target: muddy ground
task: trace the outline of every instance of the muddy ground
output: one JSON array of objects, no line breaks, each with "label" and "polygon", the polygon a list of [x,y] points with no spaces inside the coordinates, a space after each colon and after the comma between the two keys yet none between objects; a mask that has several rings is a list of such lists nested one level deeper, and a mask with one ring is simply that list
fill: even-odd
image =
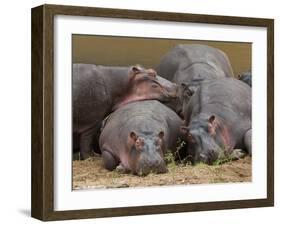
[{"label": "muddy ground", "polygon": [[150,174],[144,177],[137,176],[129,174],[124,174],[114,171],[111,172],[106,170],[102,167],[102,162],[100,157],[96,157],[83,161],[73,161],[73,189],[76,190],[84,189],[105,188],[143,187],[152,186],[190,184],[203,184],[216,183],[239,182],[250,182],[252,174],[251,158],[247,156],[245,158],[238,160],[210,166],[202,163],[198,164],[195,166],[171,163],[168,166],[169,172],[164,174]]}]

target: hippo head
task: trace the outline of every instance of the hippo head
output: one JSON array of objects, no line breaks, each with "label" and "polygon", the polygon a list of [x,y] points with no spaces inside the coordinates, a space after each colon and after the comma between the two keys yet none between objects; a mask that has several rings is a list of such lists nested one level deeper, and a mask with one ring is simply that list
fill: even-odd
[{"label": "hippo head", "polygon": [[164,103],[169,103],[173,101],[177,98],[177,92],[178,86],[175,84],[161,77],[152,69],[146,69],[140,66],[132,66],[129,71],[129,80],[127,90],[122,90],[122,95],[113,108],[114,110],[118,108],[123,105],[127,104],[131,102],[143,100],[158,100]]},{"label": "hippo head", "polygon": [[184,139],[188,144],[188,149],[187,154],[189,158],[193,164],[197,162],[203,162],[208,164],[212,164],[216,160],[224,155],[227,150],[231,145],[229,134],[225,126],[221,125],[221,124],[215,115],[209,115],[211,116],[200,117],[194,118],[189,124],[189,126],[182,126],[181,131]]},{"label": "hippo head", "polygon": [[130,149],[129,152],[129,160],[130,168],[133,173],[141,176],[145,176],[151,172],[156,173],[163,173],[168,172],[164,160],[163,156],[164,150],[164,141],[163,143],[164,132],[160,131],[158,135],[154,136],[150,134],[142,135],[138,136],[134,131],[129,134],[128,141]]}]

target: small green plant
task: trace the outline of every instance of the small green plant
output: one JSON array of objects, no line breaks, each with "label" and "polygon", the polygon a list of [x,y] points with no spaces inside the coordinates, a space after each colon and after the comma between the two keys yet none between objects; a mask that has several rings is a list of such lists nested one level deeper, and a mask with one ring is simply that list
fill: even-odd
[{"label": "small green plant", "polygon": [[173,155],[169,150],[168,153],[165,154],[164,159],[166,163],[168,163],[172,161],[173,159]]},{"label": "small green plant", "polygon": [[177,140],[177,150],[176,148],[177,153],[180,149],[182,149],[186,144],[187,143],[179,138]]},{"label": "small green plant", "polygon": [[215,166],[217,166],[223,164],[225,161],[222,159],[218,159],[214,161],[213,164]]},{"label": "small green plant", "polygon": [[231,155],[231,151],[232,149],[228,146],[226,146],[222,148],[218,150],[217,149],[217,153],[219,153],[218,158],[217,160],[213,162],[213,165],[220,165],[222,164],[230,161],[233,160],[233,156]]},{"label": "small green plant", "polygon": [[170,150],[169,149],[168,153],[165,154],[164,159],[166,164],[175,164],[175,161],[174,156]]},{"label": "small green plant", "polygon": [[187,145],[185,141],[184,141],[179,138],[178,137],[177,143],[176,150],[174,154],[174,158],[181,164],[186,164],[186,162],[184,158],[182,158],[183,153],[185,157],[186,155],[186,145]]}]

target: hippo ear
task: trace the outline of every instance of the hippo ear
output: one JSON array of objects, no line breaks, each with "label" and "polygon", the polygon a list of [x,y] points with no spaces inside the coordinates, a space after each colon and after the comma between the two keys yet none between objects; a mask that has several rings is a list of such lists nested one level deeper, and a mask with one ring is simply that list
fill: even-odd
[{"label": "hippo ear", "polygon": [[160,139],[163,139],[164,135],[164,132],[162,131],[160,131],[158,136],[159,136]]},{"label": "hippo ear", "polygon": [[143,70],[139,65],[134,65],[136,66],[132,66],[130,69],[129,74],[129,78],[130,80],[134,80],[136,75],[140,73],[141,73],[142,69]]},{"label": "hippo ear", "polygon": [[213,115],[212,114],[208,120],[209,124],[208,122],[208,128],[209,132],[211,135],[215,135],[216,133],[217,125],[216,121],[216,117]]},{"label": "hippo ear", "polygon": [[189,128],[186,126],[181,126],[180,128],[180,132],[184,134],[190,133],[189,132]]},{"label": "hippo ear", "polygon": [[135,142],[138,138],[138,136],[134,133],[136,132],[131,132],[130,134],[130,138]]},{"label": "hippo ear", "polygon": [[141,72],[142,71],[142,67],[139,65],[134,65],[136,66],[132,66],[131,71],[133,74],[137,74]]},{"label": "hippo ear", "polygon": [[212,115],[210,116],[208,122],[209,120],[209,123],[213,125],[215,120],[215,117],[216,116]]}]

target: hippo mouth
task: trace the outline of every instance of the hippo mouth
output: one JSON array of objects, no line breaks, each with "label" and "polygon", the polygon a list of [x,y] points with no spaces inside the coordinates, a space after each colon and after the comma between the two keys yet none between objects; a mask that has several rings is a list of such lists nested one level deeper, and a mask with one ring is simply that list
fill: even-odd
[{"label": "hippo mouth", "polygon": [[166,167],[162,167],[164,168],[158,169],[142,170],[141,170],[137,172],[136,171],[136,175],[141,176],[146,176],[151,173],[154,174],[163,174],[168,172],[168,169]]},{"label": "hippo mouth", "polygon": [[213,165],[216,160],[218,160],[219,156],[218,156],[217,152],[214,151],[214,150],[210,150],[212,151],[209,151],[205,153],[200,153],[197,157],[196,162],[201,162],[208,165]]},{"label": "hippo mouth", "polygon": [[165,94],[166,97],[175,99],[178,98],[179,94],[178,96],[178,90],[174,91],[173,92],[171,91],[166,91]]},{"label": "hippo mouth", "polygon": [[166,93],[168,94],[164,94],[166,95],[162,98],[164,102],[170,102],[176,100],[178,98],[177,94],[171,93]]},{"label": "hippo mouth", "polygon": [[168,171],[168,170],[164,161],[165,160],[162,160],[152,164],[151,163],[144,161],[140,164],[138,166],[135,172],[136,175],[141,176],[146,176],[151,173],[156,174],[160,174],[169,172]]},{"label": "hippo mouth", "polygon": [[178,94],[177,92],[173,92],[165,91],[164,93],[163,91],[163,96],[161,96],[157,98],[154,98],[164,104],[174,104],[178,102],[179,98]]}]

